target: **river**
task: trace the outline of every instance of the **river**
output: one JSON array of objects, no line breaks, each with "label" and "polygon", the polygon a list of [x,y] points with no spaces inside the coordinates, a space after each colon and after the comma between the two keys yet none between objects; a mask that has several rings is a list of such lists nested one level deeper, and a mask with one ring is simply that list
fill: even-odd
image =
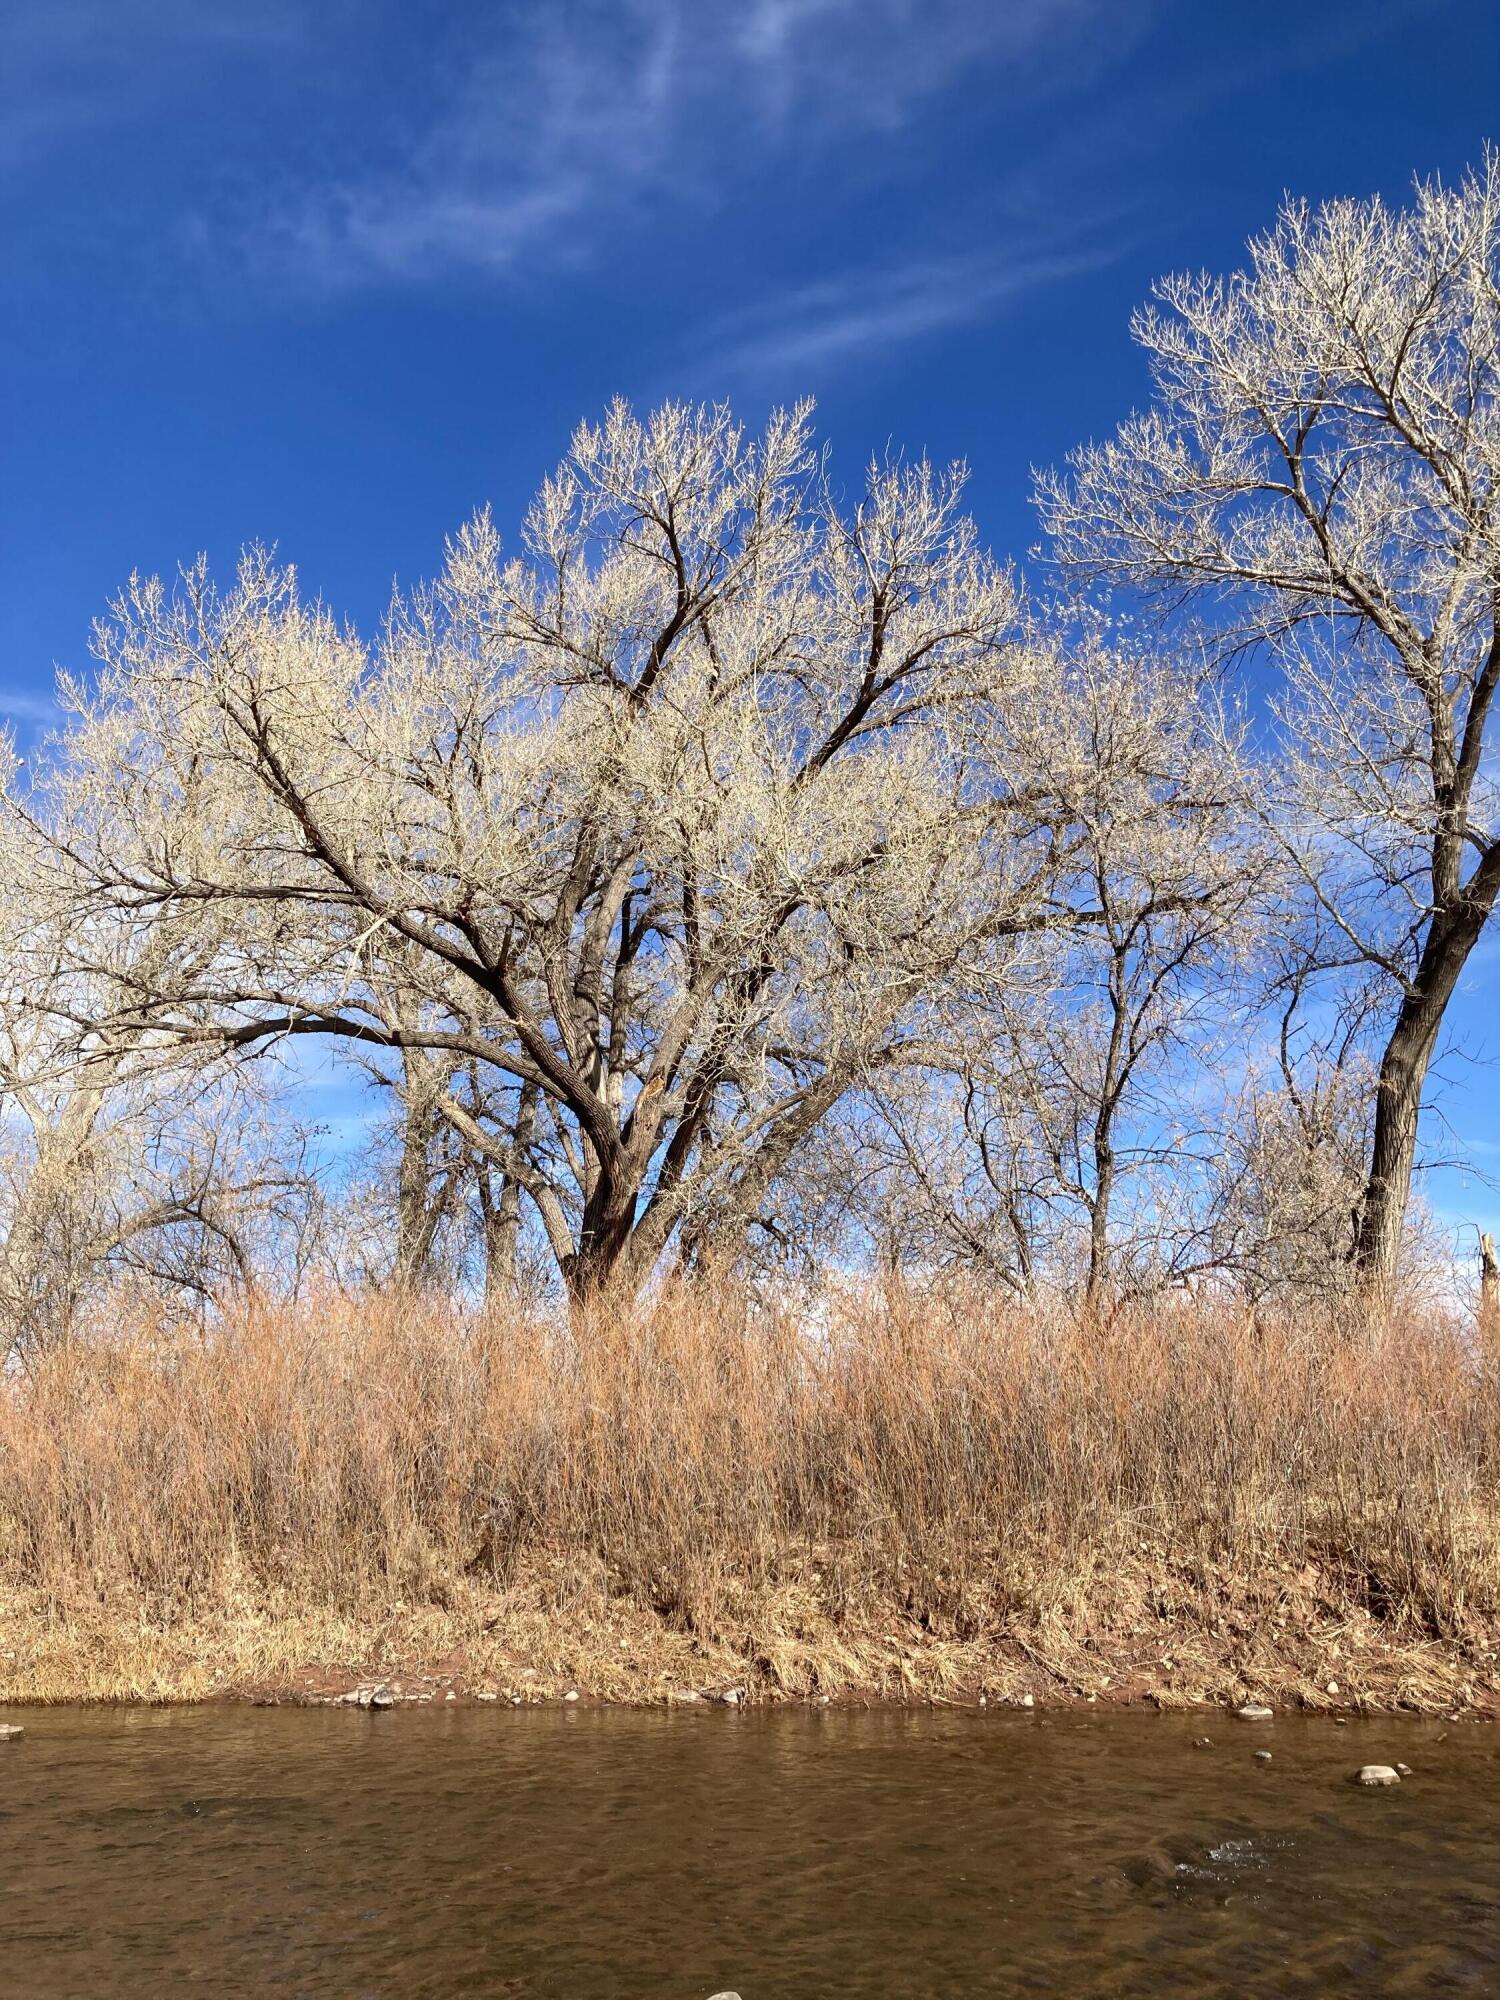
[{"label": "river", "polygon": [[[1229,1996],[1500,1994],[1500,1732],[1475,1724],[1284,1717],[1259,1725],[1224,1716],[986,1711],[615,1710],[237,1708],[5,1711],[26,1736],[0,1744],[0,1993],[30,2000],[175,1995],[556,1996],[556,2000],[697,2000],[728,1987],[750,2000],[855,2000],[855,1996]],[[1399,1788],[1366,1792],[1348,1782],[1357,1764],[1400,1759],[1413,1768]]]}]

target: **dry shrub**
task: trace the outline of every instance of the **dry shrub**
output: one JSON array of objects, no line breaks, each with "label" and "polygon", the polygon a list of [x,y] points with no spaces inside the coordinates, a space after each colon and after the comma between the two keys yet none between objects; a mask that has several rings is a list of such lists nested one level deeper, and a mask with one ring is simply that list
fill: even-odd
[{"label": "dry shrub", "polygon": [[743,1624],[757,1592],[798,1590],[821,1619],[897,1603],[919,1627],[960,1637],[1104,1604],[1123,1564],[1165,1565],[1190,1592],[1229,1570],[1252,1580],[1307,1563],[1377,1619],[1443,1638],[1500,1606],[1497,1386],[1457,1327],[1431,1317],[1370,1329],[1313,1317],[1259,1320],[1227,1305],[1183,1299],[1087,1325],[1057,1305],[1024,1307],[972,1291],[847,1285],[800,1304],[757,1305],[729,1289],[672,1287],[647,1305],[602,1304],[569,1328],[520,1314],[479,1316],[433,1300],[373,1299],[241,1312],[208,1333],[168,1328],[122,1305],[113,1324],[44,1358],[0,1394],[0,1581],[67,1606],[125,1596],[167,1620],[249,1586],[348,1609],[379,1609],[572,1565],[681,1628],[723,1638]]}]

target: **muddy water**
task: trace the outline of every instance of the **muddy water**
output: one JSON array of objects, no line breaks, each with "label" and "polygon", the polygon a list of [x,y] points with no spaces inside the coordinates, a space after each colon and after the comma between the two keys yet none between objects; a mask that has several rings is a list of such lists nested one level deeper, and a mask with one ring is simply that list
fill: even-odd
[{"label": "muddy water", "polygon": [[[1500,1732],[1476,1725],[1278,1720],[1271,1725],[1151,1715],[548,1710],[294,1711],[8,1712],[28,1733],[0,1746],[0,1992],[7,1996],[541,1996],[698,1999],[729,1986],[749,2000],[835,2000],[870,1995],[1262,1996],[1500,1994]],[[1397,1790],[1360,1792],[1347,1781],[1357,1763],[1401,1758],[1414,1772]]]}]

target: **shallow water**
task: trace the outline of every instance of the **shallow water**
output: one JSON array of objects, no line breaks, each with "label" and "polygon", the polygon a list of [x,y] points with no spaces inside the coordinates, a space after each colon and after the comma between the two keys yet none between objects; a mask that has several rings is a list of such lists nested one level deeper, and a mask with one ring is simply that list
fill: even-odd
[{"label": "shallow water", "polygon": [[[8,1712],[28,1733],[0,1747],[0,1992],[7,1996],[308,1995],[353,1996],[705,1996],[729,1986],[749,2000],[830,2000],[869,1995],[1266,1996],[1500,1994],[1500,1735],[1483,1725],[1325,1720],[948,1712],[511,1710],[217,1710]],[[1398,1789],[1362,1792],[1347,1781],[1358,1763],[1400,1759],[1415,1771]]]}]

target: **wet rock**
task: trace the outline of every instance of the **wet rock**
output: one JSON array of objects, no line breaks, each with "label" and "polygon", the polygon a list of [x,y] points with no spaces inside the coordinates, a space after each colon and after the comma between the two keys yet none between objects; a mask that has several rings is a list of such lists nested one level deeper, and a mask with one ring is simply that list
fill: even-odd
[{"label": "wet rock", "polygon": [[709,2000],[741,2000],[741,1996],[735,1992],[728,1990],[709,1996]]},{"label": "wet rock", "polygon": [[1194,1739],[1194,1747],[1203,1748],[1212,1747],[1212,1739],[1206,1736],[1201,1736]]},{"label": "wet rock", "polygon": [[1241,1705],[1235,1710],[1235,1714],[1241,1719],[1249,1721],[1262,1721],[1274,1719],[1274,1712],[1272,1708],[1264,1704],[1251,1702]]},{"label": "wet rock", "polygon": [[1398,1785],[1401,1781],[1401,1776],[1397,1769],[1389,1765],[1369,1764],[1361,1767],[1354,1775],[1354,1782],[1360,1786],[1371,1787],[1384,1787]]},{"label": "wet rock", "polygon": [[568,1703],[576,1703],[580,1698],[577,1690],[569,1690],[563,1695],[563,1700]]},{"label": "wet rock", "polygon": [[1398,1761],[1394,1767],[1399,1777],[1404,1779],[1412,1775],[1411,1767],[1404,1763]]},{"label": "wet rock", "polygon": [[738,1706],[746,1700],[746,1690],[741,1687],[734,1687],[724,1690],[719,1694],[718,1699],[723,1705]]},{"label": "wet rock", "polygon": [[0,1724],[0,1741],[19,1739],[25,1732],[23,1726],[10,1724]]},{"label": "wet rock", "polygon": [[1127,1881],[1137,1888],[1159,1888],[1174,1883],[1179,1873],[1179,1865],[1170,1855],[1159,1849],[1149,1849],[1138,1855],[1132,1856],[1121,1864],[1121,1871]]},{"label": "wet rock", "polygon": [[394,1708],[397,1704],[397,1698],[390,1688],[382,1686],[372,1690],[369,1696],[368,1705],[372,1710],[384,1710]]},{"label": "wet rock", "polygon": [[1254,1752],[1255,1761],[1268,1762],[1272,1761],[1272,1753],[1268,1750],[1264,1749],[1260,1749]]}]

